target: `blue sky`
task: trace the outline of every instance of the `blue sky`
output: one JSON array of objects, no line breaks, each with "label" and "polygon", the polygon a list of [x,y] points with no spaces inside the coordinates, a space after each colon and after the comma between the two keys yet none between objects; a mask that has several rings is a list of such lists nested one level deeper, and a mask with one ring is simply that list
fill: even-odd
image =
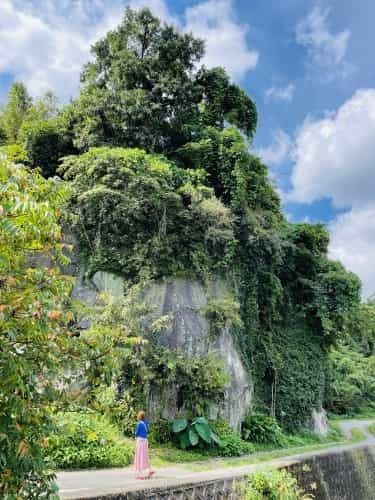
[{"label": "blue sky", "polygon": [[[217,0],[130,0],[134,7],[147,5],[164,19],[207,40],[206,65],[223,65],[235,81],[242,85],[256,101],[259,113],[259,124],[253,147],[269,167],[271,175],[283,199],[284,210],[291,221],[325,222],[331,233],[330,254],[361,276],[364,286],[364,296],[375,292],[375,266],[371,263],[375,252],[375,125],[375,70],[371,49],[375,41],[375,33],[370,22],[375,18],[375,3],[371,0]],[[89,45],[119,22],[126,0],[0,0],[0,101],[4,101],[9,86],[13,80],[24,80],[33,95],[38,95],[51,87],[64,102],[77,93],[80,68],[89,59]]]}]

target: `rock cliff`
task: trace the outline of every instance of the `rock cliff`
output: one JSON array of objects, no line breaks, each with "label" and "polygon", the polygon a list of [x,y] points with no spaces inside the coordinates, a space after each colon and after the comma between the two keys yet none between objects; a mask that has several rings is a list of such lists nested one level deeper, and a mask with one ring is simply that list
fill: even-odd
[{"label": "rock cliff", "polygon": [[[198,356],[203,356],[208,353],[215,353],[222,361],[229,380],[225,393],[225,398],[222,405],[211,406],[211,418],[224,417],[233,428],[239,429],[241,421],[251,408],[253,388],[252,381],[242,362],[232,334],[229,328],[225,327],[218,331],[214,337],[209,334],[210,328],[204,313],[204,309],[210,299],[219,299],[225,295],[226,291],[225,284],[214,280],[207,288],[197,281],[186,279],[168,279],[161,282],[154,283],[144,290],[142,300],[149,306],[155,318],[166,315],[170,316],[170,326],[160,335],[159,340],[161,345],[172,348],[181,348],[189,357]],[[78,265],[73,261],[70,269],[77,277],[72,296],[89,305],[95,303],[97,295],[103,291],[115,296],[119,296],[123,293],[124,287],[122,279],[112,274],[104,272],[98,272],[89,280],[85,279],[83,274]],[[149,402],[151,413],[167,418],[173,418],[178,412],[176,405],[176,398],[172,391],[169,387],[164,394],[151,394]]]}]

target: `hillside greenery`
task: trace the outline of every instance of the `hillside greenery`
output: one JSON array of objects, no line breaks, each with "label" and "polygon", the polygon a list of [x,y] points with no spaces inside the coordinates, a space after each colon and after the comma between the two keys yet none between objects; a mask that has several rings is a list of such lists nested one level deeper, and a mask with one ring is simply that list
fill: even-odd
[{"label": "hillside greenery", "polygon": [[[183,276],[209,283],[211,278],[221,278],[227,284],[228,296],[220,301],[211,301],[203,312],[209,321],[213,338],[222,326],[230,328],[243,360],[255,383],[254,410],[264,415],[272,432],[293,431],[306,427],[313,408],[345,413],[374,405],[375,303],[360,304],[360,280],[328,257],[329,234],[323,224],[289,223],[282,212],[279,196],[269,178],[266,165],[252,152],[251,143],[258,122],[255,102],[219,68],[208,69],[199,63],[204,55],[204,42],[161,22],[146,8],[140,11],[126,10],[121,24],[92,46],[92,59],[84,68],[79,96],[66,106],[59,106],[51,92],[37,100],[30,97],[24,84],[13,83],[5,109],[0,114],[0,306],[2,346],[0,352],[1,399],[0,424],[0,491],[3,498],[38,498],[38,487],[53,492],[53,478],[45,460],[46,435],[54,435],[55,461],[63,460],[53,418],[73,403],[74,409],[101,413],[99,428],[108,416],[105,411],[104,389],[114,383],[120,388],[113,400],[113,421],[129,434],[132,423],[123,418],[147,403],[147,389],[163,391],[163,384],[175,385],[178,404],[192,422],[205,416],[211,403],[222,401],[227,378],[215,357],[188,358],[184,353],[160,346],[157,338],[169,320],[162,317],[155,323],[139,299],[144,285],[153,280]],[[73,232],[88,276],[104,270],[125,278],[125,296],[85,311],[70,300],[72,281],[58,269],[67,265],[69,252],[61,226]],[[92,437],[85,463],[89,466],[99,459],[109,465],[111,452],[116,459],[119,451],[110,445],[109,455],[98,453],[97,438]],[[249,444],[223,430],[228,455],[235,449],[249,450]],[[86,427],[66,436],[73,449],[86,431]],[[77,326],[81,317],[91,317],[91,327],[83,332]],[[65,389],[74,382],[77,393]],[[65,383],[55,384],[59,376]]]}]

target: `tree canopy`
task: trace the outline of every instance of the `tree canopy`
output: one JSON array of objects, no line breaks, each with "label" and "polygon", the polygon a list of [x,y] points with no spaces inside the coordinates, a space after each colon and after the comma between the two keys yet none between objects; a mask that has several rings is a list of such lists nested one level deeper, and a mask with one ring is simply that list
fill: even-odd
[{"label": "tree canopy", "polygon": [[198,66],[204,52],[204,42],[188,34],[179,33],[174,27],[163,24],[146,9],[137,12],[127,8],[122,22],[116,30],[110,32],[92,47],[94,60],[86,66],[82,74],[83,89],[79,98],[74,104],[72,121],[75,132],[77,147],[84,150],[91,146],[108,145],[143,148],[148,152],[160,152],[171,156],[178,148],[200,136],[206,125],[223,129],[225,121],[234,124],[251,138],[255,130],[257,117],[255,104],[241,89],[231,82],[222,68],[208,69]]}]

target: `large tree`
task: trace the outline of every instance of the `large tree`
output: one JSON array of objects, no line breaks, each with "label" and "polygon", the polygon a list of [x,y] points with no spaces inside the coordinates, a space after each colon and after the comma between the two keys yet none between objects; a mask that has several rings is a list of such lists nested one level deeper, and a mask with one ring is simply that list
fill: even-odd
[{"label": "large tree", "polygon": [[137,12],[127,8],[121,25],[115,30],[110,32],[92,48],[93,61],[87,65],[82,74],[83,89],[79,98],[73,107],[72,123],[75,127],[76,145],[83,149],[93,146],[106,144],[119,146],[140,147],[150,152],[161,152],[168,155],[172,154],[180,147],[198,137],[206,126],[213,126],[222,129],[225,121],[235,124],[250,137],[254,131],[256,124],[256,109],[251,99],[238,87],[231,82],[223,69],[208,70],[198,65],[204,53],[204,43],[190,34],[179,33],[174,27],[163,24],[146,9]]},{"label": "large tree", "polygon": [[16,143],[18,138],[18,134],[21,126],[32,104],[32,100],[24,84],[22,83],[14,82],[10,89],[6,106],[1,118],[1,127],[8,143]]},{"label": "large tree", "polygon": [[[114,305],[85,332],[79,336],[72,322],[75,313],[70,306],[71,278],[61,275],[60,266],[67,263],[59,220],[66,195],[66,186],[61,181],[45,180],[37,172],[4,160],[0,160],[0,407],[0,497],[5,500],[55,498],[53,476],[46,465],[44,448],[48,446],[48,435],[52,427],[51,417],[54,410],[68,404],[70,394],[66,390],[70,383],[84,380],[88,390],[87,398],[92,399],[91,389],[111,380],[112,375],[118,370],[119,350],[123,350],[129,342],[134,341],[135,323],[125,311],[126,304],[117,303],[117,316],[114,312]],[[124,323],[120,324],[119,314]]]}]

